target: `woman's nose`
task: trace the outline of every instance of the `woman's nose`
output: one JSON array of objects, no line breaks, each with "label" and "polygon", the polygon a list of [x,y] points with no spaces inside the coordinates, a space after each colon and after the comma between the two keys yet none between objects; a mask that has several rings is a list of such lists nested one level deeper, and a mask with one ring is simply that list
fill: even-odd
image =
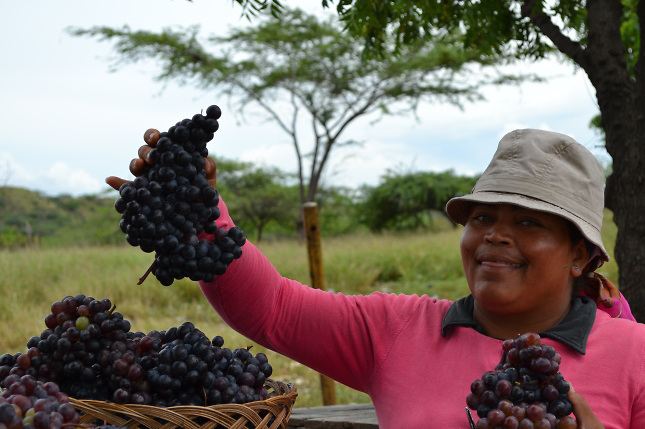
[{"label": "woman's nose", "polygon": [[485,234],[484,238],[486,242],[493,244],[512,244],[512,236],[510,228],[499,222],[494,222],[496,223],[491,224]]}]

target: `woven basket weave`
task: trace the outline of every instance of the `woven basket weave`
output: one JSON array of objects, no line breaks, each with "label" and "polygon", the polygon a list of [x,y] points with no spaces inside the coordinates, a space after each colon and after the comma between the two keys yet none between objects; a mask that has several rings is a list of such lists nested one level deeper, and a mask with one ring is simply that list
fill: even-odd
[{"label": "woven basket weave", "polygon": [[69,398],[70,403],[81,413],[80,423],[110,424],[119,427],[126,427],[130,429],[236,429],[285,429],[297,396],[297,391],[292,384],[267,379],[265,385],[272,396],[265,400],[251,402],[244,404],[225,404],[209,406],[184,406],[158,407],[146,405],[122,404],[93,400],[81,400]]}]

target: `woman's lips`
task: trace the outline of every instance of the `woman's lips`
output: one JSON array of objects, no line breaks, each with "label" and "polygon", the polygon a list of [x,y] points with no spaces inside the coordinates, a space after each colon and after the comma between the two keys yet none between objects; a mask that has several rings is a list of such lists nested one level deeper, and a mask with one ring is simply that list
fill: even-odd
[{"label": "woman's lips", "polygon": [[520,268],[522,264],[516,263],[512,263],[501,261],[493,261],[486,260],[482,261],[479,261],[480,265],[488,267],[497,268],[507,268],[505,267],[514,268]]},{"label": "woman's lips", "polygon": [[509,256],[493,255],[486,254],[477,258],[477,262],[481,265],[486,267],[497,268],[520,268],[523,264],[515,258],[507,257]]}]

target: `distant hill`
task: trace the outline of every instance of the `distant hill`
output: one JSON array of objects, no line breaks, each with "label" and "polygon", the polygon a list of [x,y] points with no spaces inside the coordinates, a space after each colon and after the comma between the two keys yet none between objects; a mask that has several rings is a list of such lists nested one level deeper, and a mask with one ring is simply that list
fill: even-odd
[{"label": "distant hill", "polygon": [[34,242],[44,246],[79,245],[118,244],[125,243],[124,237],[118,226],[120,217],[114,208],[115,196],[97,195],[74,197],[67,195],[52,197],[45,196],[37,192],[15,187],[0,187],[0,248],[19,247]]}]

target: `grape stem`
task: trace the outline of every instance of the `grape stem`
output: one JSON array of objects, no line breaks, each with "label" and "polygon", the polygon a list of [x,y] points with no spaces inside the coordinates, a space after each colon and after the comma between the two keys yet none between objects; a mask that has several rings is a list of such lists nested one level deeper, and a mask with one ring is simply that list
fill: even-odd
[{"label": "grape stem", "polygon": [[146,279],[151,272],[156,268],[157,264],[157,261],[156,258],[148,268],[142,277],[138,280],[137,285],[141,285]]},{"label": "grape stem", "polygon": [[469,409],[466,407],[467,416],[469,421],[470,428],[472,429],[476,429],[476,427]]}]

